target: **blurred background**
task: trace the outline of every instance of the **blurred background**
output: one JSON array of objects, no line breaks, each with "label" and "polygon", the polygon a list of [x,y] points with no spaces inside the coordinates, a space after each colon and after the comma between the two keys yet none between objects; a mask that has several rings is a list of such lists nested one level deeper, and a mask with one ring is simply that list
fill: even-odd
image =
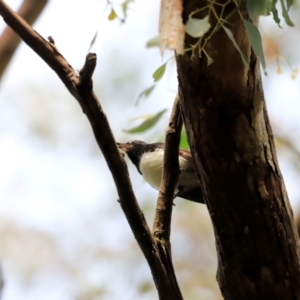
[{"label": "blurred background", "polygon": [[[75,99],[71,96],[53,71],[30,49],[22,42],[0,82],[0,253],[4,284],[2,300],[38,300],[158,299],[148,266],[132,234],[118,202],[118,197],[109,171],[101,153],[96,144],[89,124]],[[124,23],[121,2],[111,2],[103,0],[50,0],[33,27],[44,37],[53,36],[57,47],[74,69],[80,70],[92,43],[91,51],[97,53],[98,59],[94,80],[94,87],[117,140],[121,142],[138,139],[149,142],[162,141],[177,88],[175,64],[173,60],[168,61],[166,73],[147,98],[143,97],[137,102],[139,94],[153,84],[152,73],[173,54],[167,51],[162,59],[157,48],[146,48],[146,42],[158,35],[159,1],[136,1],[128,4],[127,16]],[[300,172],[300,80],[297,75],[300,57],[299,40],[299,3],[295,3],[291,15],[296,27],[290,28],[282,22],[283,29],[278,28],[271,17],[261,18],[261,31],[263,36],[268,75],[262,77],[269,114],[275,135],[279,161],[295,216],[298,214],[300,198],[299,186]],[[197,299],[214,300],[222,299],[215,278],[217,266],[213,231],[205,206],[176,198],[173,216],[172,238],[173,256],[178,279],[185,299]],[[149,224],[152,227],[157,192],[145,183],[132,164],[128,162],[130,174],[136,195]],[[125,131],[140,124],[148,117],[164,110],[168,109],[155,126],[144,132],[130,134]],[[8,5],[17,10],[22,1],[7,0]],[[0,31],[5,28],[4,20],[0,19]],[[118,16],[113,20],[112,8]],[[97,38],[91,43],[97,31]]]}]

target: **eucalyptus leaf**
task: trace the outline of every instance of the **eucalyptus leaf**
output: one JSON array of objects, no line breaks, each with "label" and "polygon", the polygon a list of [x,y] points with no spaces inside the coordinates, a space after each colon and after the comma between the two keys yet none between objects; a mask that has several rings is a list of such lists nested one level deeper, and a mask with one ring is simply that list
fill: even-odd
[{"label": "eucalyptus leaf", "polygon": [[160,37],[159,35],[147,41],[146,46],[146,48],[159,47],[160,43]]},{"label": "eucalyptus leaf", "polygon": [[112,21],[112,20],[116,19],[117,15],[114,9],[111,9],[111,11],[108,17],[108,20]]},{"label": "eucalyptus leaf", "polygon": [[284,0],[280,0],[281,5],[282,9],[282,15],[285,20],[286,24],[292,27],[294,26],[294,25],[290,18],[288,14],[288,10],[285,5]]},{"label": "eucalyptus leaf", "polygon": [[138,96],[136,103],[137,104],[142,97],[148,97],[152,92],[156,86],[156,84],[153,84],[153,85],[147,88],[141,92]]},{"label": "eucalyptus leaf", "polygon": [[126,0],[121,4],[125,19],[127,17],[128,5],[135,0]]},{"label": "eucalyptus leaf", "polygon": [[202,19],[198,19],[190,17],[187,22],[185,28],[186,33],[195,38],[198,38],[202,36],[208,31],[211,26],[209,22],[209,16],[206,16],[206,17]]},{"label": "eucalyptus leaf", "polygon": [[293,3],[293,0],[286,0],[287,8],[288,11]]},{"label": "eucalyptus leaf", "polygon": [[90,44],[88,52],[90,52],[90,51],[92,47],[95,43],[97,38],[98,32],[97,30]]},{"label": "eucalyptus leaf", "polygon": [[207,64],[208,66],[212,64],[214,61],[206,52],[205,55],[207,59]]},{"label": "eucalyptus leaf", "polygon": [[159,112],[155,115],[151,117],[150,117],[144,121],[139,125],[135,127],[128,130],[124,130],[124,132],[133,134],[138,133],[140,133],[150,129],[151,128],[156,124],[167,110],[168,109],[165,109]]},{"label": "eucalyptus leaf", "polygon": [[162,65],[157,69],[156,70],[153,74],[152,76],[154,80],[154,82],[156,82],[160,80],[163,76],[165,72],[166,67],[166,63],[165,63]]},{"label": "eucalyptus leaf", "polygon": [[249,64],[248,63],[247,57],[244,55],[236,42],[234,37],[232,33],[228,28],[223,25],[224,26],[222,26],[225,32],[229,38],[232,42],[234,46],[237,50],[238,51],[243,62],[246,68]]},{"label": "eucalyptus leaf", "polygon": [[265,70],[266,66],[266,64],[262,46],[262,41],[260,33],[256,26],[249,22],[245,20],[243,20],[245,28],[246,28],[254,53],[259,57],[261,64],[264,70]]},{"label": "eucalyptus leaf", "polygon": [[286,24],[290,26],[294,26],[293,22],[292,22],[288,13],[289,8],[293,4],[293,0],[247,0],[247,6],[249,15],[252,20],[253,20],[257,17],[264,15],[264,16],[269,15],[272,11],[274,21],[280,26],[280,20],[276,6],[276,2],[280,2],[282,10],[282,15],[285,20]]},{"label": "eucalyptus leaf", "polygon": [[247,0],[247,6],[249,15],[252,20],[259,16],[264,15],[264,16],[269,15],[269,14],[272,9],[274,2],[275,4],[277,0]]},{"label": "eucalyptus leaf", "polygon": [[272,9],[273,17],[273,18],[276,24],[277,23],[280,29],[281,28],[282,28],[280,24],[280,20],[281,21],[279,17],[277,7],[276,9],[275,3]]}]

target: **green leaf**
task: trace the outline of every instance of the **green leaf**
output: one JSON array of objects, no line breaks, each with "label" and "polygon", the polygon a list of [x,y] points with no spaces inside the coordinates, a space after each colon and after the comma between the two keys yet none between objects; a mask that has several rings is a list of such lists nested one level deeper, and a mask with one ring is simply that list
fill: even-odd
[{"label": "green leaf", "polygon": [[160,37],[159,35],[147,41],[146,46],[146,48],[159,47],[160,43]]},{"label": "green leaf", "polygon": [[153,74],[152,76],[154,80],[154,82],[156,82],[160,80],[163,76],[165,72],[166,67],[166,63],[165,63],[162,65],[157,69],[156,70]]},{"label": "green leaf", "polygon": [[260,33],[256,26],[249,22],[245,20],[243,20],[245,28],[246,28],[254,53],[259,57],[261,64],[264,70],[265,70],[266,66],[262,45],[262,41]]},{"label": "green leaf", "polygon": [[214,61],[211,57],[207,56],[207,64],[208,66],[211,65]]},{"label": "green leaf", "polygon": [[283,0],[280,0],[281,5],[282,9],[282,15],[285,20],[286,24],[292,27],[294,26],[294,25],[290,18],[288,14],[288,9],[287,9]]},{"label": "green leaf", "polygon": [[133,134],[136,133],[140,133],[145,131],[153,127],[159,120],[167,110],[168,109],[165,109],[159,112],[155,115],[151,117],[150,117],[139,125],[135,127],[128,130],[122,130],[125,132]]},{"label": "green leaf", "polygon": [[108,17],[108,20],[112,21],[113,20],[117,17],[117,15],[115,11],[113,10],[115,9],[111,9],[111,11]]},{"label": "green leaf", "polygon": [[185,129],[183,129],[181,135],[180,145],[179,146],[180,148],[188,150],[189,149],[189,145],[187,139],[187,134]]},{"label": "green leaf", "polygon": [[148,114],[146,115],[141,115],[130,119],[130,121],[134,121],[143,119],[144,120],[150,118],[154,117],[153,116],[153,114]]},{"label": "green leaf", "polygon": [[207,59],[207,66],[211,65],[214,61],[205,51],[204,53]]},{"label": "green leaf", "polygon": [[283,28],[280,26],[280,21],[281,21],[278,15],[278,11],[275,5],[275,3],[272,9],[273,17],[274,21],[278,24],[279,28]]},{"label": "green leaf", "polygon": [[273,3],[276,3],[276,0],[247,0],[247,6],[249,15],[252,20],[253,20],[257,17],[263,15],[269,15],[269,14],[272,9],[273,5]]},{"label": "green leaf", "polygon": [[202,36],[208,31],[211,26],[209,22],[209,16],[206,16],[206,17],[202,19],[198,19],[190,17],[189,18],[186,24],[185,29],[186,33],[195,38],[198,38]]},{"label": "green leaf", "polygon": [[149,292],[153,290],[153,286],[152,282],[144,281],[146,282],[142,282],[138,287],[138,290],[141,295],[145,295],[149,293]]},{"label": "green leaf", "polygon": [[[278,16],[278,12],[275,6],[277,2],[280,2],[278,0],[247,0],[247,6],[249,15],[252,20],[253,20],[257,17],[263,15],[269,15],[272,11],[274,20],[279,26],[280,22],[280,18]],[[282,9],[282,15],[285,20],[286,24],[290,26],[294,26],[294,25],[290,18],[288,14],[289,7],[293,4],[293,0],[280,0],[281,7]]]},{"label": "green leaf", "polygon": [[90,44],[88,52],[90,52],[90,51],[92,47],[95,43],[97,38],[98,32],[97,30]]},{"label": "green leaf", "polygon": [[127,17],[128,5],[135,0],[126,0],[121,4],[125,19]]},{"label": "green leaf", "polygon": [[294,1],[292,0],[286,0],[287,8],[287,10],[289,10]]},{"label": "green leaf", "polygon": [[246,68],[247,66],[248,68],[248,61],[246,56],[244,55],[236,42],[234,37],[232,33],[228,28],[223,25],[224,26],[222,26],[225,32],[229,38],[233,43],[234,47],[236,48],[239,53],[242,60]]},{"label": "green leaf", "polygon": [[152,92],[156,86],[156,84],[153,84],[153,85],[147,88],[141,92],[138,96],[136,103],[137,104],[142,97],[148,97]]}]

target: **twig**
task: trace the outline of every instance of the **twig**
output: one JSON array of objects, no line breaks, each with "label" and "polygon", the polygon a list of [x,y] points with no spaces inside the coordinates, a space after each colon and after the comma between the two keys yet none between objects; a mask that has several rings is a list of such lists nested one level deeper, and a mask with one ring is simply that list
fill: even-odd
[{"label": "twig", "polygon": [[71,94],[77,99],[88,119],[92,127],[97,142],[102,151],[113,177],[119,196],[121,206],[125,214],[132,231],[150,267],[158,292],[160,299],[170,299],[174,300],[183,298],[178,293],[176,284],[174,284],[172,275],[170,279],[167,266],[170,262],[166,262],[161,250],[152,235],[148,227],[143,214],[138,205],[134,194],[132,188],[126,164],[117,147],[107,119],[102,109],[92,88],[92,76],[96,63],[96,54],[88,54],[83,68],[78,75],[60,53],[52,41],[48,42],[28,25],[25,21],[14,12],[1,0],[0,1],[0,13],[5,21],[21,38],[31,48],[53,69],[63,82]]},{"label": "twig", "polygon": [[79,71],[80,77],[80,84],[83,85],[83,86],[88,84],[89,86],[92,82],[92,76],[94,72],[96,65],[96,61],[97,59],[96,54],[92,53],[89,53],[86,58],[85,64],[84,64],[83,68]]},{"label": "twig", "polygon": [[[3,32],[0,37],[0,79],[5,71],[13,56],[17,48],[21,41],[20,37],[10,28],[8,26]],[[21,6],[18,11],[18,15],[25,19],[28,23],[32,25],[36,20],[39,16],[47,4],[48,0],[24,0]]]}]

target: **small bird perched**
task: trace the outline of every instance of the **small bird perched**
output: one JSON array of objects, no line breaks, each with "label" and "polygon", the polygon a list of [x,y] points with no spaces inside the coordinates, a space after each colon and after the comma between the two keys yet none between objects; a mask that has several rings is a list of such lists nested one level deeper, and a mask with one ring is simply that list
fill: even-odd
[{"label": "small bird perched", "polygon": [[[126,143],[117,143],[118,147],[126,153],[141,175],[142,175],[146,182],[159,191],[162,174],[164,151],[165,143],[154,143],[148,144],[142,141],[133,141]],[[201,187],[197,177],[191,153],[187,150],[179,149],[179,160],[180,172],[178,181],[175,192],[175,197],[178,196],[195,202],[204,203]]]}]

